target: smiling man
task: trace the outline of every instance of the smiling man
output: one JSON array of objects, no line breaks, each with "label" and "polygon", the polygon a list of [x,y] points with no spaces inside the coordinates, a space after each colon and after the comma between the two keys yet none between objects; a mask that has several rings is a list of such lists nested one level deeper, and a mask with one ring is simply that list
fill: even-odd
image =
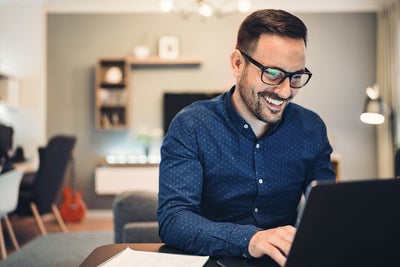
[{"label": "smiling man", "polygon": [[236,48],[231,55],[231,68],[237,84],[229,91],[209,101],[199,101],[185,108],[174,118],[165,137],[161,150],[159,201],[158,213],[161,238],[166,244],[192,253],[217,257],[234,257],[257,258],[267,255],[283,267],[295,233],[294,225],[297,214],[297,208],[302,195],[312,180],[336,179],[330,163],[331,147],[328,140],[325,125],[317,114],[290,101],[309,81],[312,75],[305,65],[306,58],[307,28],[299,18],[285,11],[268,9],[254,12],[243,21],[238,32]]}]

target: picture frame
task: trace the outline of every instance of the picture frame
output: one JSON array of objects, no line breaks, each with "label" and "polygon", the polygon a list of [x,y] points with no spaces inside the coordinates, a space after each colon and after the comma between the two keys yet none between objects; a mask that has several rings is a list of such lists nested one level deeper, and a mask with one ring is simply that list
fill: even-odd
[{"label": "picture frame", "polygon": [[175,59],[179,57],[179,40],[177,36],[167,35],[169,36],[161,36],[159,39],[159,46],[158,44],[159,52],[159,57],[165,59]]}]

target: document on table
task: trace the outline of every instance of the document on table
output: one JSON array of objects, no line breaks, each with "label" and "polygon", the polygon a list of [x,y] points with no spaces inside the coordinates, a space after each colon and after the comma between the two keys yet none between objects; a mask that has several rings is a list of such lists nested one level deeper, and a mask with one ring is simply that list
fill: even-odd
[{"label": "document on table", "polygon": [[142,267],[153,267],[157,266],[168,267],[202,267],[206,263],[210,256],[201,256],[189,255],[175,254],[155,252],[146,252],[133,250],[128,247],[127,248],[111,258],[97,267],[123,267],[127,266]]}]

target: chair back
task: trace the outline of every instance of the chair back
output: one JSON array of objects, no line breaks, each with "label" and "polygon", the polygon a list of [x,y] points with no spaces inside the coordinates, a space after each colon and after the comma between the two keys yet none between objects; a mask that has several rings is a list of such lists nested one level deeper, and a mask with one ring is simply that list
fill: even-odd
[{"label": "chair back", "polygon": [[49,140],[48,145],[43,149],[39,149],[40,157],[39,169],[34,180],[33,189],[33,199],[41,215],[50,211],[52,203],[54,203],[58,192],[59,192],[68,163],[71,158],[71,154],[76,141],[76,137],[70,136],[59,135],[53,137]]},{"label": "chair back", "polygon": [[16,209],[18,201],[19,188],[23,175],[23,171],[19,169],[16,169],[0,174],[0,218]]},{"label": "chair back", "polygon": [[[118,194],[114,199],[112,207],[113,208],[114,224],[114,239],[115,243],[129,242],[140,243],[150,243],[154,242],[154,235],[158,238],[157,210],[158,204],[158,195],[154,192],[137,190],[139,191],[129,191]],[[141,230],[140,240],[138,236],[134,241],[132,238],[124,237],[125,225],[139,222],[137,225],[140,232]],[[149,230],[156,233],[148,237],[144,236],[146,232],[144,225],[139,223],[146,223],[149,228],[153,228],[156,224],[155,230]]]}]

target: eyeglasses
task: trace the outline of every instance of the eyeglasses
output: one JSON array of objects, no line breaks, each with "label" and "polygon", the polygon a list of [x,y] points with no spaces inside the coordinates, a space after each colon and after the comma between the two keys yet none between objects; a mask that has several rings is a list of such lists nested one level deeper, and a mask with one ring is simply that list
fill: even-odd
[{"label": "eyeglasses", "polygon": [[312,75],[312,74],[306,67],[304,71],[303,70],[294,72],[288,72],[283,70],[279,68],[264,66],[260,63],[242,51],[240,51],[243,56],[249,61],[261,69],[261,81],[266,84],[271,85],[278,85],[282,83],[289,76],[290,84],[290,88],[300,88],[306,85],[309,81]]}]

